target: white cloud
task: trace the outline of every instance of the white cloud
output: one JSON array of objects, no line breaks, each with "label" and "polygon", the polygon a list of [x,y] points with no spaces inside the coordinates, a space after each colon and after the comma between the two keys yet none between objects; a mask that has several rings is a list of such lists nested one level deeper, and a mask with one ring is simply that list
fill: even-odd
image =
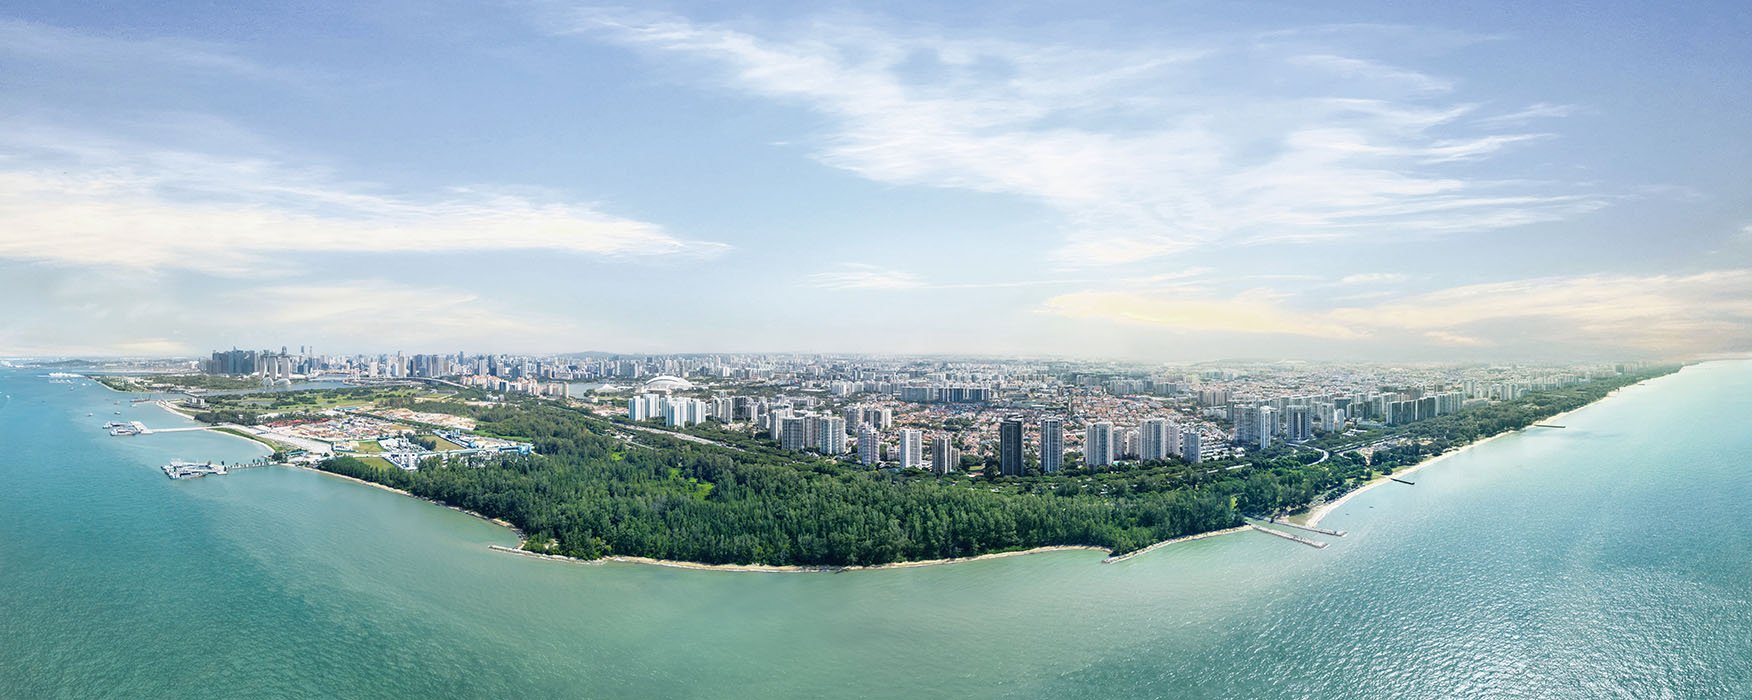
[{"label": "white cloud", "polygon": [[[1086,48],[946,37],[915,29],[889,33],[864,25],[820,21],[788,30],[749,31],[670,16],[585,10],[550,21],[550,30],[596,37],[650,51],[702,60],[740,91],[805,106],[831,119],[815,155],[821,162],[882,182],[1019,195],[1062,213],[1068,238],[1056,257],[1075,264],[1118,264],[1151,259],[1222,241],[1312,240],[1371,235],[1409,235],[1481,230],[1559,219],[1605,206],[1603,197],[1525,178],[1487,180],[1442,170],[1443,164],[1484,159],[1541,134],[1468,134],[1461,120],[1479,111],[1469,103],[1430,104],[1428,96],[1452,88],[1445,80],[1332,51],[1315,52],[1280,42],[1237,42],[1146,48]],[[1281,97],[1283,80],[1297,83],[1299,97]]]},{"label": "white cloud", "polygon": [[1336,309],[1298,308],[1280,296],[1256,291],[1229,298],[1195,293],[1108,292],[1090,291],[1050,298],[1040,310],[1053,315],[1162,328],[1173,331],[1295,335],[1330,340],[1417,345],[1416,339],[1447,347],[1493,347],[1520,354],[1553,354],[1610,351],[1665,355],[1742,351],[1752,348],[1752,270],[1730,269],[1683,275],[1596,275],[1546,278],[1460,286],[1368,306],[1350,306]]},{"label": "white cloud", "polygon": [[291,341],[335,350],[408,351],[455,350],[459,345],[508,351],[568,351],[614,343],[649,343],[601,320],[583,321],[575,311],[561,316],[443,285],[405,284],[373,278],[332,281],[264,284],[255,279],[211,280],[195,274],[94,275],[78,270],[10,265],[0,268],[0,277],[29,290],[32,303],[0,319],[0,355],[197,355],[221,346],[276,346]]},{"label": "white cloud", "polygon": [[377,280],[278,285],[242,290],[229,295],[228,306],[251,309],[250,317],[230,319],[234,326],[272,329],[275,335],[385,349],[393,347],[448,347],[460,342],[503,347],[508,344],[553,351],[573,349],[587,337],[582,328],[573,322],[491,303],[471,292],[441,287],[408,286]]},{"label": "white cloud", "polygon": [[384,195],[371,186],[340,182],[318,171],[295,168],[274,160],[150,149],[51,129],[10,129],[0,142],[13,156],[0,162],[0,257],[65,264],[118,266],[143,269],[180,268],[232,274],[264,269],[271,257],[305,253],[387,253],[491,251],[543,251],[620,258],[715,255],[728,248],[724,244],[678,238],[654,224],[607,214],[588,206],[527,193],[468,187],[417,195]]},{"label": "white cloud", "polygon": [[1261,291],[1248,292],[1233,298],[1222,299],[1193,294],[1171,294],[1112,291],[1085,291],[1057,296],[1047,300],[1041,310],[1045,313],[1062,317],[1106,320],[1147,327],[1161,327],[1190,331],[1307,336],[1326,338],[1351,339],[1361,337],[1363,333],[1347,325],[1313,314],[1303,314],[1283,307],[1272,294]]}]

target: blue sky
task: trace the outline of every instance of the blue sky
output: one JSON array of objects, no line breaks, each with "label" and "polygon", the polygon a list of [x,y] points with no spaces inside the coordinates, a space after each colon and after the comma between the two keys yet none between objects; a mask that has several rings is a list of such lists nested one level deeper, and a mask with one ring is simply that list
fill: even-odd
[{"label": "blue sky", "polygon": [[1172,360],[1236,357],[1414,360],[1613,358],[1746,351],[1752,344],[1752,51],[1752,12],[1743,5],[1290,3],[643,4],[634,5],[403,3],[268,8],[162,3],[93,7],[12,2],[0,19],[0,294],[12,302],[0,323],[0,354],[203,352],[214,347],[310,344],[328,351],[789,351],[1032,354]]}]

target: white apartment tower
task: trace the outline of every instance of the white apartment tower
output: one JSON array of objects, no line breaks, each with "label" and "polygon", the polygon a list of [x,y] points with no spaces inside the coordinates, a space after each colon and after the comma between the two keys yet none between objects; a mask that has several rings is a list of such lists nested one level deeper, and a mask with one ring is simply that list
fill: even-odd
[{"label": "white apartment tower", "polygon": [[1101,421],[1089,425],[1086,430],[1084,449],[1084,461],[1086,466],[1091,467],[1107,466],[1112,464],[1114,459],[1114,427],[1111,422]]},{"label": "white apartment tower", "polygon": [[900,455],[900,467],[905,468],[922,468],[922,432],[917,429],[902,429],[900,433],[899,445]]}]

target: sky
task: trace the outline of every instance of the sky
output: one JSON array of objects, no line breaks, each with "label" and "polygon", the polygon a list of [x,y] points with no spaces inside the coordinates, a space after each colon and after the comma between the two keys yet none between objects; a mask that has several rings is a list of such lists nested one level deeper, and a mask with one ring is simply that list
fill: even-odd
[{"label": "sky", "polygon": [[1172,362],[1236,357],[1377,361],[1526,361],[1667,358],[1752,351],[1752,4],[1741,3],[1058,2],[1048,3],[643,3],[625,6],[555,2],[23,3],[0,14],[0,355],[199,355],[218,348],[308,346],[322,352],[813,352],[1061,356]]}]

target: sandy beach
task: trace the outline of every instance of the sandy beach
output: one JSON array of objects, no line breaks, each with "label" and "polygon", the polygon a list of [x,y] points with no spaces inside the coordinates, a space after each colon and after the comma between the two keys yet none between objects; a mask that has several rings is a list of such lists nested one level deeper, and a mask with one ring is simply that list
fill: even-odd
[{"label": "sandy beach", "polygon": [[830,566],[710,564],[629,556],[611,556],[593,560],[530,551],[491,544],[490,549],[525,556],[586,564],[599,564],[611,562],[636,564],[695,570],[761,573],[834,573],[854,571],[915,568],[977,561],[1060,551],[1086,551],[1109,552],[1105,547],[1065,545],[992,553],[970,557],[898,562],[876,565]]},{"label": "sandy beach", "polygon": [[1246,525],[1232,528],[1205,532],[1166,540],[1125,554],[1114,556],[1110,556],[1102,563],[1116,563],[1151,552],[1163,547],[1175,544],[1245,531]]},{"label": "sandy beach", "polygon": [[511,523],[501,519],[491,518],[479,513],[419,496],[405,490],[345,475],[304,466],[284,465],[290,468],[302,470],[350,481],[354,483],[379,489],[409,497],[458,512],[507,528],[522,539],[522,532]]},{"label": "sandy beach", "polygon": [[615,562],[698,570],[767,573],[834,573],[852,571],[917,568],[1029,555],[1048,552],[1073,551],[1096,551],[1110,554],[1101,563],[1117,563],[1170,545],[1240,532],[1248,529],[1244,526],[1194,534],[1162,541],[1141,549],[1111,557],[1111,551],[1104,547],[1077,545],[1061,545],[992,553],[969,557],[899,562],[862,566],[826,566],[710,564],[627,556],[613,556],[592,560],[536,552],[491,544],[490,549],[518,555],[588,564]]},{"label": "sandy beach", "polygon": [[[1452,456],[1460,454],[1475,447],[1506,436],[1523,432],[1523,429],[1505,431],[1441,454],[1432,456],[1411,466],[1396,471],[1389,475],[1380,475],[1337,499],[1314,507],[1299,519],[1292,515],[1291,521],[1310,526],[1317,526],[1323,518],[1355,497],[1385,483],[1389,483],[1391,478],[1402,477],[1438,463]],[[1542,419],[1541,423],[1558,421],[1599,401],[1595,401],[1568,411]],[[1619,388],[1598,399],[1602,401],[1618,393]]]}]

